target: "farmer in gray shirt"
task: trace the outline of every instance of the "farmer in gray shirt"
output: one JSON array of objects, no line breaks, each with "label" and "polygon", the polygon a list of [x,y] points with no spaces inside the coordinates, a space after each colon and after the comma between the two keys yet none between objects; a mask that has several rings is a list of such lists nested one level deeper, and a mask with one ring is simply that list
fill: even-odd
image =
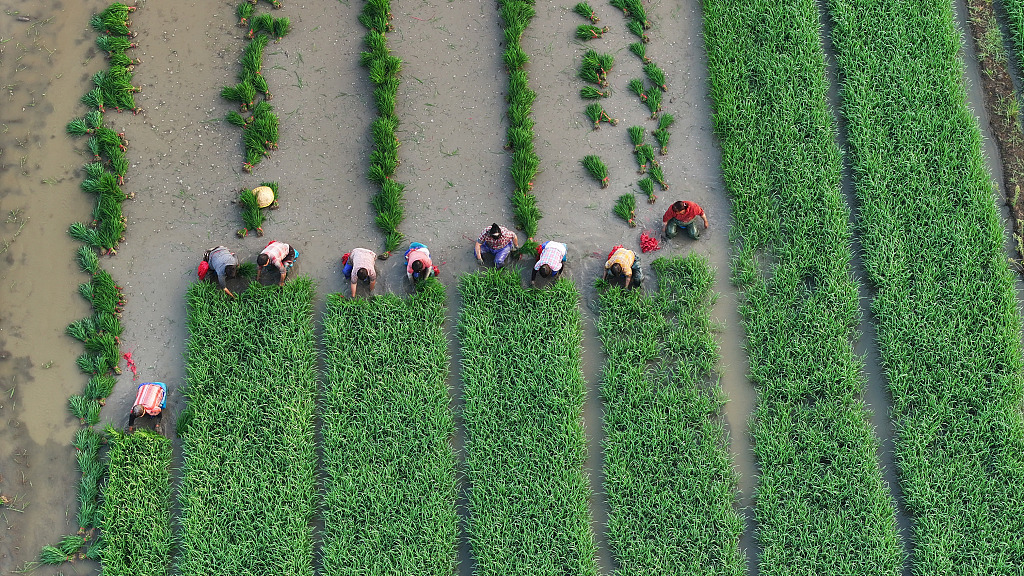
[{"label": "farmer in gray shirt", "polygon": [[209,263],[209,272],[213,274],[224,292],[233,298],[236,296],[228,289],[226,283],[227,278],[234,278],[237,274],[238,261],[235,255],[223,246],[218,246],[207,251],[203,260]]}]

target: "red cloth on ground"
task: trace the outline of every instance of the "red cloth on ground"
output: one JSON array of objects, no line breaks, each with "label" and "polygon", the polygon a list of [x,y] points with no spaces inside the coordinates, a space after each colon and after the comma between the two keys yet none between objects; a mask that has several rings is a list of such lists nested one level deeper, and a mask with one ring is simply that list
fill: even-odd
[{"label": "red cloth on ground", "polygon": [[650,236],[645,230],[641,235],[640,239],[641,249],[643,253],[654,251],[660,249],[660,244],[658,240],[654,237]]}]

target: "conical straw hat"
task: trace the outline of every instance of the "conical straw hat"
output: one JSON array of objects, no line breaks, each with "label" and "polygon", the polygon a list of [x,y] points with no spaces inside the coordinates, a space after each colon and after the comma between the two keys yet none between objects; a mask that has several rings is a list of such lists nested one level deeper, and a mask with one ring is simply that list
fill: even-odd
[{"label": "conical straw hat", "polygon": [[257,203],[260,208],[265,208],[271,205],[275,200],[273,189],[267,186],[260,186],[253,189],[253,193],[257,199]]}]

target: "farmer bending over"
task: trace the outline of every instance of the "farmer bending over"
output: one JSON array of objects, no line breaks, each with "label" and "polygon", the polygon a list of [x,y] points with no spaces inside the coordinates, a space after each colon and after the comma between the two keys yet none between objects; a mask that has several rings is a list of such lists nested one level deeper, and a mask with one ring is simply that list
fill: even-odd
[{"label": "farmer bending over", "polygon": [[298,252],[287,244],[276,240],[272,240],[257,257],[257,281],[259,281],[261,272],[268,264],[272,264],[277,268],[280,273],[280,280],[279,285],[283,286],[288,270],[299,256]]},{"label": "farmer bending over", "polygon": [[537,261],[531,274],[531,286],[535,286],[538,271],[542,277],[547,278],[557,276],[561,270],[566,260],[567,246],[563,243],[552,241],[547,241],[538,247]]},{"label": "farmer bending over", "polygon": [[350,281],[352,298],[356,296],[357,286],[357,282],[369,283],[369,292],[373,292],[377,275],[375,268],[376,253],[368,249],[362,248],[355,248],[350,253],[343,255],[342,261],[344,266],[343,269],[344,276]]},{"label": "farmer bending over", "polygon": [[665,239],[674,238],[682,227],[692,239],[698,239],[701,232],[696,223],[696,217],[702,217],[705,230],[710,226],[702,207],[691,201],[677,201],[670,206],[663,216],[663,230],[662,234]]},{"label": "farmer bending over", "polygon": [[605,265],[604,279],[615,278],[625,276],[625,282],[624,287],[628,289],[631,285],[635,288],[639,288],[644,278],[640,262],[640,258],[633,251],[626,249],[623,246],[619,245],[612,248]]},{"label": "farmer bending over", "polygon": [[235,295],[227,288],[226,279],[237,277],[237,271],[238,261],[234,253],[230,252],[225,246],[218,246],[207,251],[204,255],[203,261],[208,265],[205,270],[201,265],[199,275],[200,279],[204,279],[206,275],[212,273],[213,279],[217,281],[224,292],[231,297],[235,299]]},{"label": "farmer bending over", "polygon": [[147,382],[139,385],[136,398],[130,413],[128,424],[128,432],[133,432],[135,420],[145,416],[151,417],[155,422],[156,431],[160,433],[160,424],[162,416],[162,411],[166,406],[166,389],[165,384],[158,382]]},{"label": "farmer bending over", "polygon": [[478,262],[483,265],[482,250],[490,254],[494,255],[494,263],[496,267],[502,267],[513,249],[518,249],[519,243],[517,235],[512,231],[494,222],[490,228],[484,230],[479,238],[475,243],[475,255]]},{"label": "farmer bending over", "polygon": [[407,278],[413,282],[436,275],[438,271],[435,265],[433,266],[427,246],[421,243],[413,242],[405,253],[405,258],[407,265]]}]

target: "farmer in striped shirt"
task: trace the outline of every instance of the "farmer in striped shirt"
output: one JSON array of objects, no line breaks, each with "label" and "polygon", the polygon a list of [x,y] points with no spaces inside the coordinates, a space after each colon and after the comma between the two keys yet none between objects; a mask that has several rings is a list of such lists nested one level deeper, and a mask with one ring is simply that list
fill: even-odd
[{"label": "farmer in striped shirt", "polygon": [[287,272],[299,255],[297,251],[286,243],[272,240],[257,257],[257,281],[259,281],[261,271],[269,264],[273,264],[276,269],[280,272],[280,280],[279,285],[283,286],[286,278]]},{"label": "farmer in striped shirt", "polygon": [[561,270],[566,260],[567,248],[565,244],[554,241],[548,241],[538,246],[538,257],[531,275],[531,286],[535,286],[536,278],[538,272],[545,278],[557,276]]},{"label": "farmer in striped shirt", "polygon": [[162,411],[166,406],[166,385],[159,382],[148,382],[140,384],[137,390],[137,395],[130,413],[128,424],[128,431],[133,433],[135,420],[142,417],[149,416],[155,421],[156,432],[160,432],[160,424],[162,416]]},{"label": "farmer in striped shirt", "polygon": [[477,260],[481,265],[483,264],[482,251],[493,254],[495,266],[502,267],[513,249],[518,249],[519,245],[519,241],[517,235],[512,231],[494,222],[490,228],[484,230],[479,238],[475,243],[475,255]]},{"label": "farmer in striped shirt", "polygon": [[605,265],[604,279],[614,278],[622,276],[626,278],[624,287],[628,289],[631,285],[635,288],[639,288],[643,280],[643,274],[640,262],[640,258],[632,251],[619,245],[612,248]]}]

